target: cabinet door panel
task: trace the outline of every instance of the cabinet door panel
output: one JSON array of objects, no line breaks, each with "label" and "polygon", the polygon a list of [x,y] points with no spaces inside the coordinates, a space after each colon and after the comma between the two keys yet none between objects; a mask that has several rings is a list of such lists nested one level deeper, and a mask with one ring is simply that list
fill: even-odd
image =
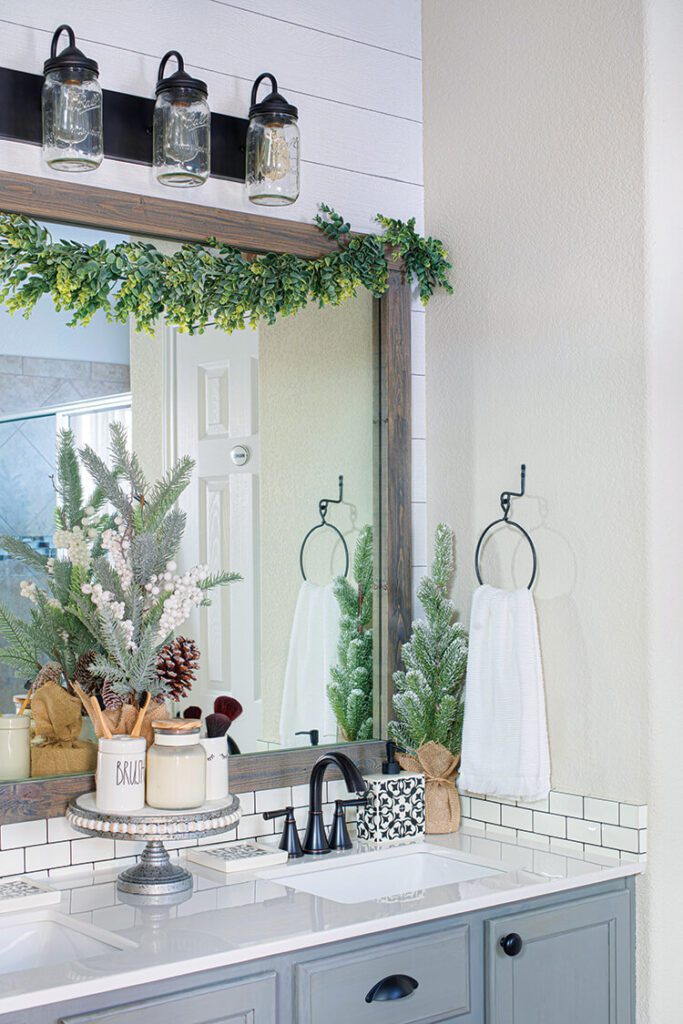
[{"label": "cabinet door panel", "polygon": [[[512,915],[487,922],[487,1024],[631,1024],[630,896],[626,892],[576,901],[551,909]],[[501,946],[501,938],[517,934],[522,940],[521,952],[508,956]]]},{"label": "cabinet door panel", "polygon": [[[183,1024],[276,1024],[276,974],[271,972],[251,978],[193,989],[176,995],[155,997],[106,1009],[96,1010],[62,1018],[59,1024],[169,1024],[176,1021]],[[98,997],[98,1003],[102,1003],[102,997]]]}]

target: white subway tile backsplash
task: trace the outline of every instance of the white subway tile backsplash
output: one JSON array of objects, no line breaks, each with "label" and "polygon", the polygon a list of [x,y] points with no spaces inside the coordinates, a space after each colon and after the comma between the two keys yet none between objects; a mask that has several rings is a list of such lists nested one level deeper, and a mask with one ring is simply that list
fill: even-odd
[{"label": "white subway tile backsplash", "polygon": [[620,858],[619,851],[603,847],[585,844],[585,855],[587,859],[596,863],[606,865],[611,865],[618,864]]},{"label": "white subway tile backsplash", "polygon": [[263,790],[256,793],[255,798],[255,812],[260,815],[264,812],[278,810],[290,805],[292,800],[291,791],[291,787],[283,787],[283,788]]},{"label": "white subway tile backsplash", "polygon": [[108,839],[96,837],[90,838],[83,838],[71,841],[71,858],[72,864],[83,864],[88,862],[113,859],[115,855],[115,843]]},{"label": "white subway tile backsplash", "polygon": [[53,843],[80,838],[81,834],[79,833],[69,825],[65,817],[47,819],[47,837],[48,843]]},{"label": "white subway tile backsplash", "polygon": [[543,812],[533,811],[534,831],[546,835],[561,838],[566,838],[566,818],[561,816]]},{"label": "white subway tile backsplash", "polygon": [[531,848],[549,850],[550,840],[549,836],[532,832],[518,830],[517,834],[518,842],[523,845]]},{"label": "white subway tile backsplash", "polygon": [[535,811],[548,812],[549,810],[549,797],[544,798],[536,801],[517,801],[517,806],[530,809]]},{"label": "white subway tile backsplash", "polygon": [[411,497],[413,503],[426,502],[427,498],[426,483],[426,441],[423,439],[416,439],[412,441],[412,490]]},{"label": "white subway tile backsplash", "polygon": [[501,819],[501,805],[473,797],[470,799],[471,815],[473,819],[500,825]]},{"label": "white subway tile backsplash", "polygon": [[67,840],[63,842],[54,842],[32,847],[27,847],[25,853],[25,859],[26,871],[36,871],[68,865],[71,863],[71,855],[70,844]]},{"label": "white subway tile backsplash", "polygon": [[0,852],[0,876],[4,876],[17,874],[21,874],[25,871],[24,856],[24,848],[14,849]]},{"label": "white subway tile backsplash", "polygon": [[425,385],[425,377],[414,374],[411,377],[411,394],[412,402],[411,409],[412,437],[422,439],[426,438],[426,408]]},{"label": "white subway tile backsplash", "polygon": [[601,841],[601,827],[599,822],[587,820],[567,818],[567,838],[578,842],[596,845],[600,845]]},{"label": "white subway tile backsplash", "polygon": [[578,818],[582,818],[584,813],[583,806],[583,797],[577,795],[555,792],[551,792],[549,797],[550,811],[551,813],[574,817]]},{"label": "white subway tile backsplash", "polygon": [[623,850],[634,853],[639,853],[639,835],[637,830],[612,825],[602,824],[602,846],[618,850]]},{"label": "white subway tile backsplash", "polygon": [[575,841],[551,837],[550,842],[550,848],[551,852],[570,857],[573,856],[581,857],[583,854],[583,844]]},{"label": "white subway tile backsplash", "polygon": [[619,805],[617,802],[591,797],[584,797],[584,816],[588,819],[614,825],[618,825],[619,821]]},{"label": "white subway tile backsplash", "polygon": [[42,844],[47,843],[47,828],[45,819],[39,819],[34,821],[20,822],[3,825],[0,829],[0,849],[5,850]]},{"label": "white subway tile backsplash", "polygon": [[619,825],[630,828],[643,829],[647,827],[647,807],[643,805],[622,804],[619,805]]},{"label": "white subway tile backsplash", "polygon": [[490,838],[504,841],[513,842],[516,840],[516,830],[505,826],[490,823],[486,825],[486,836]]},{"label": "white subway tile backsplash", "polygon": [[502,805],[502,823],[506,826],[527,831],[533,831],[533,812],[525,808]]}]

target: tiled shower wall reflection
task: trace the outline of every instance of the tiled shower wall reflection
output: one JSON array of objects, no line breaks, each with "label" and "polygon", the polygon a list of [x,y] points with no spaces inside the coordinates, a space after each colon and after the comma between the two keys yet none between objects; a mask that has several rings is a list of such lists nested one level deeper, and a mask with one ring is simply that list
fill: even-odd
[{"label": "tiled shower wall reflection", "polygon": [[[55,416],[36,417],[0,423],[0,533],[21,537],[46,554],[54,529],[55,492],[51,478],[55,471]],[[87,361],[0,355],[0,416],[4,418],[125,391],[130,387],[128,365]],[[30,577],[30,571],[0,553],[0,602],[18,614],[25,614],[26,603],[19,596],[19,580]],[[0,712],[11,710],[11,695],[23,689],[25,681],[6,665],[0,663]]]}]

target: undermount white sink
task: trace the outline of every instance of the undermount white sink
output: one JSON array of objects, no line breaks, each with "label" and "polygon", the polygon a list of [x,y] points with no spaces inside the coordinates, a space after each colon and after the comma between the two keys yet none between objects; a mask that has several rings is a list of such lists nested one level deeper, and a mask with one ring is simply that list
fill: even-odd
[{"label": "undermount white sink", "polygon": [[0,974],[81,960],[118,950],[134,947],[135,943],[89,924],[74,920],[53,910],[41,909],[22,913],[2,914],[0,918]]},{"label": "undermount white sink", "polygon": [[450,856],[436,849],[396,849],[371,855],[336,859],[330,863],[311,864],[310,870],[293,869],[277,874],[267,873],[268,880],[336,902],[352,904],[412,894],[418,891],[500,874],[498,870]]}]

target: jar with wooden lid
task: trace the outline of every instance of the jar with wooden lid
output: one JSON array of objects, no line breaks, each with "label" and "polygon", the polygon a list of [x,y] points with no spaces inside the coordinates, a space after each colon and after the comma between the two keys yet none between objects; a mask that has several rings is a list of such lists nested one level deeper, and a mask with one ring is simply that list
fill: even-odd
[{"label": "jar with wooden lid", "polygon": [[206,800],[206,754],[200,743],[200,722],[196,720],[174,720],[153,721],[154,741],[147,754],[147,803],[150,807],[167,810],[184,810],[201,806]]}]

